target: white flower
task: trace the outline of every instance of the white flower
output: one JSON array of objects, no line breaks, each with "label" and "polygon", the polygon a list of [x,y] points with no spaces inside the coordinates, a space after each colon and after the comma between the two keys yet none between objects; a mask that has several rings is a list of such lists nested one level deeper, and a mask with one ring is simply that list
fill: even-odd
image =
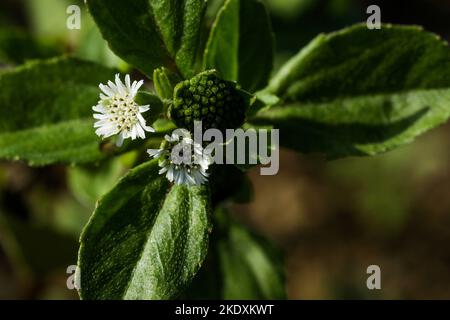
[{"label": "white flower", "polygon": [[116,74],[115,83],[109,80],[107,85],[102,84],[98,85],[102,92],[100,95],[100,100],[97,105],[92,108],[95,112],[93,117],[98,120],[94,125],[96,129],[96,134],[103,138],[107,138],[117,134],[118,136],[116,143],[120,147],[123,143],[124,139],[130,138],[134,140],[138,137],[145,139],[145,131],[150,132],[156,131],[151,127],[147,126],[142,114],[150,109],[149,105],[140,106],[134,100],[139,88],[144,84],[143,80],[131,83],[129,74],[125,76],[125,85],[121,80],[118,73]]},{"label": "white flower", "polygon": [[161,149],[147,149],[149,156],[159,160],[160,169],[159,174],[165,174],[168,180],[178,185],[186,185],[188,186],[201,185],[207,182],[209,174],[207,172],[208,168],[212,163],[212,157],[205,154],[204,150],[201,145],[192,140],[187,130],[181,129],[177,129],[184,134],[179,135],[175,132],[170,136],[166,135],[161,147]]}]

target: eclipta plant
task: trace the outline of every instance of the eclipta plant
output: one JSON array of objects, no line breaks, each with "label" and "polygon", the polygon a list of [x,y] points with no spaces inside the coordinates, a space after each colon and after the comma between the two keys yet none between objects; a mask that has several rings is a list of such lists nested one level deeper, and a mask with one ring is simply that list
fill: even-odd
[{"label": "eclipta plant", "polygon": [[[334,33],[319,35],[277,71],[273,73],[274,41],[268,14],[261,0],[225,0],[211,25],[206,24],[205,15],[208,4],[206,0],[87,0],[89,11],[112,51],[131,67],[127,75],[97,64],[69,57],[36,61],[2,72],[0,76],[0,158],[25,161],[32,166],[59,164],[78,166],[93,164],[101,167],[110,159],[131,152],[134,156],[131,170],[101,198],[81,236],[78,263],[79,294],[82,299],[168,299],[191,296],[190,287],[220,279],[219,298],[234,298],[251,291],[251,298],[285,298],[284,280],[279,253],[264,240],[248,231],[231,217],[227,204],[234,201],[251,201],[251,188],[244,173],[256,163],[267,165],[279,145],[303,153],[322,153],[330,160],[350,156],[370,156],[385,152],[411,142],[419,135],[447,121],[450,115],[450,50],[444,41],[418,27],[383,25],[381,29],[369,30],[366,25],[356,25]],[[210,133],[208,138],[226,136],[211,148],[202,140],[195,139],[197,125]],[[256,154],[251,153],[248,130],[259,130],[271,137],[264,139],[259,135]],[[225,146],[235,146],[233,132],[246,134],[236,155]],[[219,155],[221,147],[227,150],[221,163]]]}]

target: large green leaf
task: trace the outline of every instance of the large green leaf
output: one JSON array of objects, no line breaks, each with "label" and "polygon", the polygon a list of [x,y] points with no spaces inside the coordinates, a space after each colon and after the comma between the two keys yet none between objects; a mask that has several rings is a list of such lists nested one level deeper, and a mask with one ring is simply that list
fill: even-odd
[{"label": "large green leaf", "polygon": [[267,240],[249,231],[241,224],[233,219],[228,211],[221,207],[215,213],[215,229],[211,239],[210,252],[204,266],[190,288],[185,292],[185,298],[192,299],[254,299],[285,299],[286,295],[282,256],[280,252]]},{"label": "large green leaf", "polygon": [[85,163],[102,159],[105,155],[100,151],[99,140],[93,129],[92,106],[96,104],[99,92],[98,83],[104,82],[113,77],[112,70],[94,64],[71,58],[58,58],[40,62],[34,62],[10,71],[5,72],[0,75],[0,114],[0,158],[6,159],[25,160],[34,165],[44,165],[54,163]]},{"label": "large green leaf", "polygon": [[[279,254],[271,244],[266,240],[250,232],[238,223],[230,219],[225,225],[222,236],[218,241],[217,247],[220,264],[220,268],[223,278],[222,295],[224,299],[282,299],[286,298],[286,294],[281,259]],[[230,217],[221,217],[226,219]]]},{"label": "large green leaf", "polygon": [[207,253],[208,235],[210,231],[209,208],[209,195],[206,187],[195,187],[175,186],[168,192],[169,186],[166,178],[158,175],[158,165],[156,159],[134,169],[118,183],[116,187],[101,199],[90,221],[82,235],[79,259],[81,286],[80,296],[84,299],[167,299],[176,297],[190,282],[200,267]]},{"label": "large green leaf", "polygon": [[418,135],[447,121],[450,115],[450,51],[448,45],[434,34],[428,33],[417,27],[411,27],[384,25],[381,30],[368,30],[364,25],[358,25],[339,32],[319,36],[281,69],[263,93],[265,95],[277,95],[281,100],[274,106],[261,110],[251,122],[261,125],[272,125],[281,130],[281,144],[303,152],[323,152],[331,158],[353,155],[372,155],[386,151],[410,142]]},{"label": "large green leaf", "polygon": [[224,80],[236,81],[246,89],[252,92],[262,88],[266,85],[273,67],[274,45],[273,36],[268,13],[263,3],[259,0],[227,0],[219,13],[211,31],[205,52],[204,65],[204,69],[217,69]]},{"label": "large green leaf", "polygon": [[136,0],[132,1],[112,0],[88,0],[89,9],[101,31],[104,37],[109,43],[112,50],[123,59],[132,64],[151,77],[154,69],[163,66],[173,70],[177,68],[186,77],[190,77],[197,73],[195,69],[200,48],[200,33],[206,4],[206,0]]},{"label": "large green leaf", "polygon": [[99,139],[94,133],[91,107],[96,104],[98,97],[98,83],[104,82],[113,77],[113,71],[95,64],[69,58],[58,58],[45,61],[29,63],[22,67],[0,74],[0,86],[2,90],[0,94],[0,157],[6,159],[25,160],[34,165],[44,165],[54,163],[85,163],[99,160],[105,157],[99,146]]}]

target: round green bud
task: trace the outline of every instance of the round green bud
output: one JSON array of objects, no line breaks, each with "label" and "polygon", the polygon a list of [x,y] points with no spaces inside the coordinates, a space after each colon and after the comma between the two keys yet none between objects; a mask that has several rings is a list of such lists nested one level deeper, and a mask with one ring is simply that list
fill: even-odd
[{"label": "round green bud", "polygon": [[169,116],[175,123],[179,127],[185,128],[192,131],[194,127],[194,121],[202,121],[203,129],[217,128],[222,131],[226,129],[234,129],[241,126],[245,122],[246,104],[245,99],[239,91],[239,87],[236,83],[223,80],[218,77],[216,71],[210,70],[199,74],[192,79],[181,82],[175,87],[173,103],[169,110]]}]

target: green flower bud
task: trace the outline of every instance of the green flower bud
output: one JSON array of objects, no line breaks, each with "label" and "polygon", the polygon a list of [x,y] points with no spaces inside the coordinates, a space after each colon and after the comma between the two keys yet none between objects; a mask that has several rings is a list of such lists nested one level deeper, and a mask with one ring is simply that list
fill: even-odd
[{"label": "green flower bud", "polygon": [[234,129],[242,125],[245,121],[246,105],[245,99],[239,91],[239,86],[235,83],[223,80],[217,77],[217,74],[213,69],[199,74],[192,79],[181,82],[175,87],[174,94],[173,103],[169,109],[169,116],[174,121],[177,126],[191,130],[194,128],[194,121],[202,121],[204,131],[211,128],[216,128],[220,130],[230,129]]}]

